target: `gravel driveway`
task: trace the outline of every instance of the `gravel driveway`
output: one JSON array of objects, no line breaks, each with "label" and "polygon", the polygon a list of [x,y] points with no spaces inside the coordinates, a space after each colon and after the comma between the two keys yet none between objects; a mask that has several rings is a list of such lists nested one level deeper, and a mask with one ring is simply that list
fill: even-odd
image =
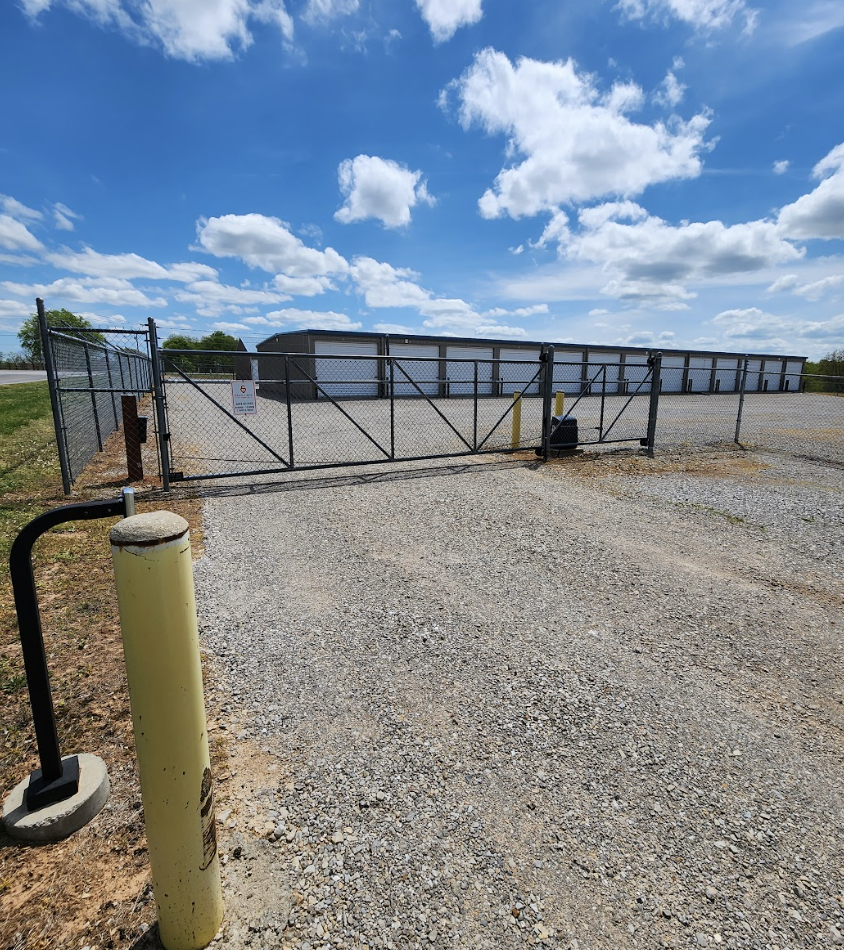
[{"label": "gravel driveway", "polygon": [[519,947],[529,944],[580,950],[638,947],[824,947],[844,943],[844,813],[842,809],[844,469],[792,459],[735,452],[711,457],[604,455],[539,465],[494,457],[379,474],[306,475],[244,493],[208,490],[205,552],[196,569],[201,628],[214,671],[209,696],[221,722],[240,722],[222,822],[228,921],[216,945],[291,948]]}]

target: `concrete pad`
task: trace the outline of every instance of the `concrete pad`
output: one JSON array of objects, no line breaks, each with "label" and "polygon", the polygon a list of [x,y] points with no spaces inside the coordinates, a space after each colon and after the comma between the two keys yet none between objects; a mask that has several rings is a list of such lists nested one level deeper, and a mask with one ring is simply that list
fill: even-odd
[{"label": "concrete pad", "polygon": [[26,811],[25,796],[30,781],[29,777],[20,782],[7,797],[4,803],[2,818],[3,829],[13,838],[34,842],[50,842],[65,838],[82,827],[99,813],[108,798],[110,787],[106,765],[99,757],[81,752],[78,756],[80,774],[78,792],[71,797],[32,812]]}]

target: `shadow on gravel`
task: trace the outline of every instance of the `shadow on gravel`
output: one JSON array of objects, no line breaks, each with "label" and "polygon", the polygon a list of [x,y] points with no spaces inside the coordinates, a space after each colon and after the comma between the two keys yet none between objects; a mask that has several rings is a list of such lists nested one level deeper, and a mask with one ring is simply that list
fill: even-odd
[{"label": "shadow on gravel", "polygon": [[321,490],[361,484],[384,483],[422,478],[472,474],[493,470],[521,468],[535,469],[541,466],[541,461],[516,459],[502,461],[465,463],[396,470],[315,477],[303,477],[281,481],[241,483],[230,485],[198,485],[194,483],[187,489],[174,489],[168,494],[156,493],[168,498],[179,498],[184,496],[205,498],[226,497],[306,490]]}]

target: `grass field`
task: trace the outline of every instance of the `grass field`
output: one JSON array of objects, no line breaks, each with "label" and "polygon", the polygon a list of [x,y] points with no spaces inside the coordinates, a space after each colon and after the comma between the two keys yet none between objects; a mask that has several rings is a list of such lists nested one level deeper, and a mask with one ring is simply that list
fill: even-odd
[{"label": "grass field", "polygon": [[[14,950],[89,946],[120,948],[135,946],[147,927],[150,941],[155,932],[145,839],[108,537],[114,519],[68,523],[46,534],[37,542],[33,560],[61,750],[64,755],[90,751],[107,761],[112,789],[110,801],[99,817],[68,840],[34,848],[0,835],[0,947]],[[7,568],[9,551],[18,531],[41,512],[66,503],[116,495],[120,487],[89,489],[78,487],[72,499],[63,497],[47,383],[0,386],[0,550],[3,560],[0,582],[0,792],[2,798],[38,764],[12,592]],[[116,432],[107,443],[102,463],[112,462],[120,472],[122,435]],[[178,510],[197,525],[196,505],[180,503]]]}]

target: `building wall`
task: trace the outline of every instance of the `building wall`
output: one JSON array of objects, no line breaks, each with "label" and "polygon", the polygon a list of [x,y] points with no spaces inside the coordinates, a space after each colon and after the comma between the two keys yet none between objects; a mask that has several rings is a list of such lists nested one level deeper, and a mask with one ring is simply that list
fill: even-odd
[{"label": "building wall", "polygon": [[[293,398],[323,398],[323,392],[311,381],[317,379],[318,357],[330,352],[332,343],[342,352],[356,349],[345,345],[369,343],[368,350],[381,356],[417,358],[411,365],[424,381],[424,394],[441,396],[467,394],[474,390],[472,365],[447,362],[465,353],[467,359],[478,359],[479,393],[499,395],[528,384],[527,367],[506,361],[535,360],[544,345],[533,341],[495,340],[313,330],[304,330],[272,336],[257,346],[262,396],[285,398],[284,379],[289,373]],[[620,393],[647,392],[651,384],[643,382],[649,349],[640,347],[580,346],[572,344],[555,344],[554,388],[576,394],[591,382],[592,392]],[[663,351],[663,392],[692,393],[736,392],[740,389],[744,356],[733,352]],[[796,392],[806,358],[774,354],[749,357],[746,387],[747,392]],[[372,389],[373,394],[384,395],[388,388],[388,363],[379,363],[381,386]],[[397,395],[418,395],[418,391],[399,373]],[[423,346],[426,353],[438,352],[439,367],[429,367],[418,358]],[[274,353],[298,354],[298,358],[273,357]],[[528,387],[527,394],[539,393],[535,382]],[[329,363],[323,359],[323,375]]]}]

